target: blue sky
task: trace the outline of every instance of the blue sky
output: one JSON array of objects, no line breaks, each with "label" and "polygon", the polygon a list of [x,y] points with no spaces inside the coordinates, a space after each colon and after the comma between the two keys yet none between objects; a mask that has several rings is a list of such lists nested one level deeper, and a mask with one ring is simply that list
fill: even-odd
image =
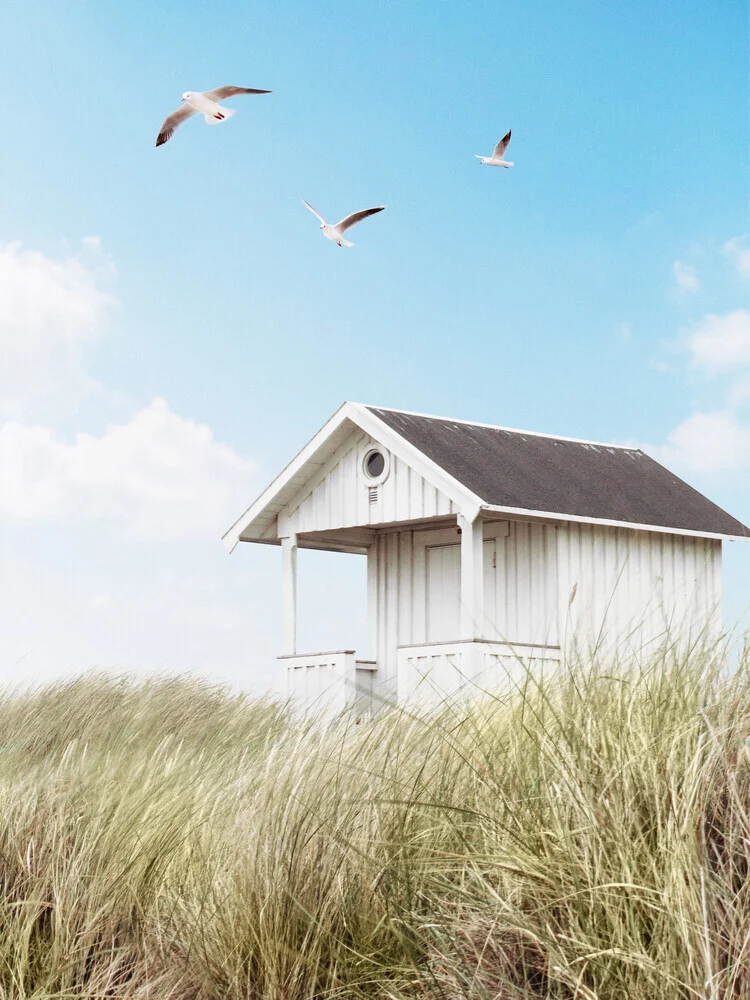
[{"label": "blue sky", "polygon": [[[218,541],[223,530],[345,398],[573,436],[641,444],[742,520],[750,520],[750,225],[748,217],[748,22],[745,2],[617,5],[508,2],[276,2],[13,4],[4,13],[4,148],[0,171],[0,345],[7,361],[0,375],[0,446],[5,468],[0,489],[0,665],[4,678],[44,678],[79,669],[190,670],[249,686],[265,686],[279,644],[277,550],[244,548],[229,559]],[[363,623],[363,568],[356,559],[305,553],[302,568],[302,642],[358,642]],[[153,148],[158,126],[186,89],[207,89],[225,83],[273,89],[271,96],[234,99],[235,119],[215,129],[191,120],[162,149]],[[386,204],[387,211],[357,228],[352,251],[323,241],[302,197],[333,220],[367,205]],[[739,620],[750,603],[750,546],[729,545],[726,554],[726,620]],[[510,126],[512,171],[480,168],[472,153],[487,153]]]}]

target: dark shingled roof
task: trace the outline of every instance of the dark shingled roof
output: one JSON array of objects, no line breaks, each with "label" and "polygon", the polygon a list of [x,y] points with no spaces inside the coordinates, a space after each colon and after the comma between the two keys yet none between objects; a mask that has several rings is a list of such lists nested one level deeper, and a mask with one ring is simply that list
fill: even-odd
[{"label": "dark shingled roof", "polygon": [[575,441],[368,406],[369,410],[443,469],[489,505],[725,535],[750,537],[748,528],[640,450]]}]

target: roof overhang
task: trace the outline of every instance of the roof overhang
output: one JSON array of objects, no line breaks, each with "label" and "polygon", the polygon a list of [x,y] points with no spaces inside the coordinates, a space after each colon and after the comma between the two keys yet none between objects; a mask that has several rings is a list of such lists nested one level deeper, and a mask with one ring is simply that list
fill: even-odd
[{"label": "roof overhang", "polygon": [[[582,523],[658,533],[732,541],[750,541],[748,536],[717,533],[684,528],[642,523],[488,504],[376,415],[368,406],[353,402],[345,402],[229,529],[222,537],[225,545],[231,553],[240,541],[273,544],[280,543],[275,521],[279,513],[306,485],[357,428],[382,444],[452,500],[467,518],[472,520],[478,515],[504,515],[511,518],[555,522]],[[322,534],[319,539],[299,538],[303,547],[328,548]],[[340,551],[361,551],[356,543],[349,548],[342,535]]]},{"label": "roof overhang", "polygon": [[468,516],[473,519],[483,505],[481,499],[381,420],[364,405],[346,401],[222,537],[225,545],[231,553],[239,541],[274,543],[278,541],[273,529],[277,515],[324,464],[327,459],[348,437],[354,428],[358,428],[369,435],[406,463],[447,496]]},{"label": "roof overhang", "polygon": [[582,523],[607,527],[626,528],[639,531],[732,541],[750,541],[750,536],[725,534],[658,525],[637,523],[620,520],[590,517],[554,512],[541,511],[497,505],[481,505],[481,511],[507,515],[511,517],[550,522],[563,522]]}]

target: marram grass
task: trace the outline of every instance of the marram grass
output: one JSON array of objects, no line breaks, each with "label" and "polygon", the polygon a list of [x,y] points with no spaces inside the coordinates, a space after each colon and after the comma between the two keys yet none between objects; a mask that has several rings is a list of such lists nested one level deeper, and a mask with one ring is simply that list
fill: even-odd
[{"label": "marram grass", "polygon": [[578,664],[539,687],[532,679],[508,698],[482,697],[421,716],[394,710],[372,720],[348,718],[331,725],[297,721],[280,705],[227,694],[186,679],[135,684],[92,677],[23,695],[8,693],[0,699],[0,999],[128,997],[197,1000],[303,1000],[328,997],[439,1000],[540,997],[633,1000],[750,997],[750,661],[746,652],[733,672],[723,669],[719,647],[679,657],[666,652],[641,668]]}]

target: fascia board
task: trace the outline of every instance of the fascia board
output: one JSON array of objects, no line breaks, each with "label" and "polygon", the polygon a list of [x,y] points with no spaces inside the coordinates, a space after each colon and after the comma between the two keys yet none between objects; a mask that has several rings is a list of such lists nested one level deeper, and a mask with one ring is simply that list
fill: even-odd
[{"label": "fascia board", "polygon": [[250,524],[290,481],[304,465],[349,416],[351,404],[347,402],[342,405],[316,434],[222,536],[222,541],[230,553],[234,550],[248,524]]},{"label": "fascia board", "polygon": [[579,523],[652,532],[731,541],[750,541],[750,536],[742,536],[655,525],[636,523],[611,519],[598,518],[555,512],[543,511],[497,505],[489,505],[483,504],[481,510],[525,517],[531,517],[544,520]]}]

